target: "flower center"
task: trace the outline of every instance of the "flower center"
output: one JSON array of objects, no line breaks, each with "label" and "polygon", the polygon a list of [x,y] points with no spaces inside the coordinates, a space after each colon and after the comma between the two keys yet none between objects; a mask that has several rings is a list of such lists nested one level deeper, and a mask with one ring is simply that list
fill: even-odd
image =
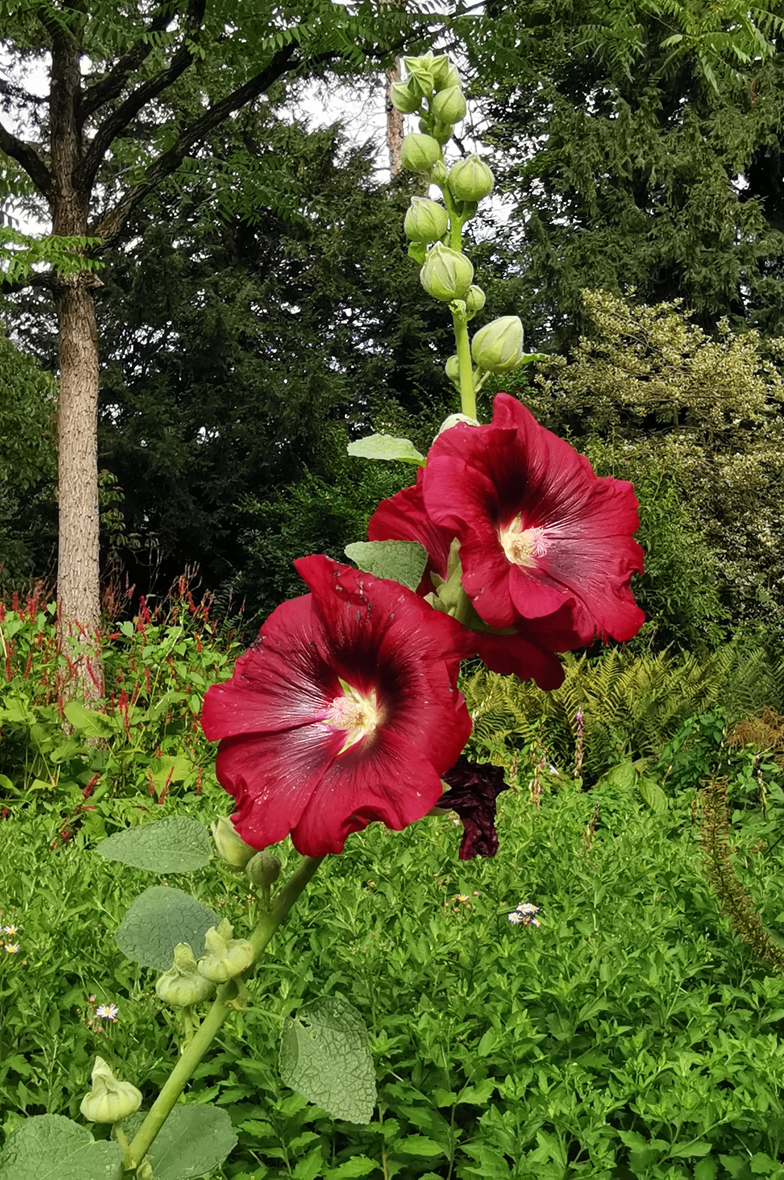
[{"label": "flower center", "polygon": [[509,562],[516,565],[530,568],[536,566],[536,558],[544,556],[548,550],[548,545],[544,529],[537,527],[525,529],[523,525],[519,514],[508,527],[499,531],[499,539]]},{"label": "flower center", "polygon": [[383,721],[382,710],[378,705],[376,690],[372,689],[368,695],[364,695],[341,679],[342,695],[336,696],[332,701],[325,719],[326,723],[335,728],[346,731],[346,739],[342,748],[338,753],[343,754],[366,736],[372,735],[377,727]]}]

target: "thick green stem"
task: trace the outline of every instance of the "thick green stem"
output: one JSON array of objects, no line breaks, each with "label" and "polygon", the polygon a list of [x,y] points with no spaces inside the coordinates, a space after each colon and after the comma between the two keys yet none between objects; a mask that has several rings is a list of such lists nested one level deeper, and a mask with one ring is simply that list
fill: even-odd
[{"label": "thick green stem", "polygon": [[[127,1171],[136,1169],[150,1148],[163,1124],[212,1041],[231,1011],[227,1003],[236,993],[235,982],[230,980],[219,988],[216,998],[198,1029],[175,1066],[125,1154],[124,1166]],[[276,898],[271,911],[263,916],[249,938],[255,952],[254,964],[266,947],[277,929],[286,919],[292,907],[317,870],[323,858],[304,857],[296,870],[285,884]]]},{"label": "thick green stem", "polygon": [[459,388],[461,400],[461,412],[471,418],[476,419],[476,396],[474,384],[471,353],[466,321],[464,312],[457,310],[453,310],[453,317],[459,372]]}]

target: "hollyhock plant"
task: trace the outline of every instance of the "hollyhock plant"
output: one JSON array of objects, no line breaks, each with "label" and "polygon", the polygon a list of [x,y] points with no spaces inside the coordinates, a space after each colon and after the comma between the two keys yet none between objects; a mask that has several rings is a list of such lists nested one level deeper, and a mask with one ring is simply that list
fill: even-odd
[{"label": "hollyhock plant", "polygon": [[260,850],[290,834],[296,849],[312,857],[341,852],[347,835],[375,820],[399,830],[426,815],[441,795],[441,775],[453,765],[471,732],[471,721],[456,684],[459,661],[475,651],[474,636],[404,587],[339,564],[319,555],[294,562],[312,593],[282,604],[270,615],[253,647],[238,662],[231,680],[208,690],[201,721],[208,739],[221,739],[217,762],[218,781],[236,798],[235,828],[247,845]]},{"label": "hollyhock plant", "polygon": [[454,530],[459,539],[463,586],[480,616],[493,627],[504,628],[523,616],[535,630],[562,626],[564,618],[581,644],[590,643],[596,635],[625,641],[636,635],[645,617],[636,605],[629,585],[633,572],[642,572],[642,551],[631,535],[639,525],[636,497],[630,482],[596,476],[588,460],[564,441],[540,426],[521,402],[506,394],[496,395],[492,424],[483,426],[458,425],[440,434],[432,444],[423,479],[424,501],[428,516],[441,527]]},{"label": "hollyhock plant", "polygon": [[[580,645],[580,640],[569,631],[563,609],[544,636],[533,634],[526,620],[519,618],[503,633],[489,631],[478,616],[472,621],[483,628],[474,634],[478,655],[490,670],[505,674],[515,674],[521,679],[533,679],[541,689],[552,690],[560,686],[564,678],[563,668],[553,653]],[[370,541],[399,540],[416,541],[426,549],[428,561],[417,592],[422,595],[432,594],[438,580],[446,580],[451,547],[456,535],[453,530],[436,524],[426,512],[423,493],[424,471],[420,468],[416,483],[381,503],[369,521],[368,534]],[[563,631],[558,630],[558,623],[564,623]]]}]

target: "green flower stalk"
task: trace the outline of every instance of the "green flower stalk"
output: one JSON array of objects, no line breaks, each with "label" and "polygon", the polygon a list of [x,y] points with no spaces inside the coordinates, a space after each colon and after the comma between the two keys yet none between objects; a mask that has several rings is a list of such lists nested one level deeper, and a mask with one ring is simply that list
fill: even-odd
[{"label": "green flower stalk", "polygon": [[205,945],[207,953],[198,963],[198,971],[205,979],[215,983],[223,983],[247,970],[254,959],[254,951],[250,941],[233,938],[233,928],[227,920],[223,920],[217,928],[211,927],[205,935]]},{"label": "green flower stalk", "polygon": [[189,1007],[202,1002],[211,996],[215,989],[215,984],[200,973],[191,949],[187,942],[176,945],[174,952],[174,965],[156,980],[156,993],[163,1002],[173,1007]]},{"label": "green flower stalk", "polygon": [[108,1065],[101,1057],[97,1055],[92,1073],[92,1089],[83,1097],[80,1107],[81,1114],[90,1122],[115,1124],[139,1109],[142,1099],[142,1093],[131,1084],[117,1079]]}]

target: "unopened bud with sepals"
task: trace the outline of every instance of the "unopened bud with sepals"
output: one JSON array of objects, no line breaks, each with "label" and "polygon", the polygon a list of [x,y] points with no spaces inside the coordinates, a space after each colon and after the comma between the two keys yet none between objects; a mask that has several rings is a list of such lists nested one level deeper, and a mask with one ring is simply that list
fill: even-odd
[{"label": "unopened bud with sepals", "polygon": [[449,187],[456,200],[472,202],[479,201],[493,190],[494,180],[492,171],[475,153],[463,159],[457,162],[450,170],[448,179]]},{"label": "unopened bud with sepals", "polygon": [[206,978],[200,973],[190,945],[186,943],[176,945],[174,952],[174,964],[170,969],[159,976],[155,986],[158,997],[165,1003],[173,1007],[189,1007],[208,999],[215,989],[215,984]]},{"label": "unopened bud with sepals", "polygon": [[472,285],[466,294],[465,300],[467,311],[471,313],[475,313],[481,310],[485,306],[486,298],[484,291],[478,285]]},{"label": "unopened bud with sepals", "polygon": [[270,889],[280,875],[282,866],[278,857],[265,850],[256,854],[248,864],[245,871],[250,881],[254,886],[264,889]]},{"label": "unopened bud with sepals", "polygon": [[459,364],[459,360],[458,355],[454,354],[448,358],[445,367],[445,371],[449,380],[459,388],[459,379],[460,375]]},{"label": "unopened bud with sepals", "polygon": [[427,172],[441,157],[441,150],[437,141],[431,135],[411,133],[404,138],[401,149],[401,165],[408,170],[416,173]]},{"label": "unopened bud with sepals", "polygon": [[435,298],[444,302],[463,299],[473,280],[473,267],[470,261],[465,255],[438,242],[428,252],[425,262],[420,271],[420,280],[425,290]]},{"label": "unopened bud with sepals", "polygon": [[436,202],[428,198],[413,196],[411,200],[410,206],[406,214],[404,225],[405,234],[410,240],[427,243],[436,241],[443,237],[448,228],[448,215],[446,209]]},{"label": "unopened bud with sepals", "polygon": [[255,854],[257,850],[246,844],[238,834],[230,818],[226,817],[221,817],[211,823],[211,833],[218,853],[222,860],[232,868],[242,871],[247,863]]},{"label": "unopened bud with sepals", "polygon": [[466,100],[459,87],[454,86],[443,90],[434,96],[430,104],[430,111],[439,122],[446,124],[453,124],[459,122],[466,116]]},{"label": "unopened bud with sepals", "polygon": [[472,341],[471,350],[474,362],[483,370],[497,374],[509,372],[518,367],[523,358],[523,325],[518,316],[505,316],[492,322],[477,332]]},{"label": "unopened bud with sepals", "polygon": [[421,95],[410,88],[407,82],[397,82],[391,84],[390,91],[390,96],[393,107],[401,113],[406,114],[414,113],[419,109],[421,102]]},{"label": "unopened bud with sepals", "polygon": [[142,1093],[131,1084],[117,1079],[108,1065],[101,1057],[97,1055],[92,1073],[92,1089],[83,1097],[80,1108],[82,1114],[89,1122],[104,1123],[116,1123],[134,1113],[139,1109],[142,1099]]},{"label": "unopened bud with sepals", "polygon": [[437,93],[447,89],[461,86],[461,81],[459,73],[457,69],[454,65],[449,65],[446,69],[440,72],[435,70],[433,71],[434,81],[434,88]]},{"label": "unopened bud with sepals", "polygon": [[250,966],[254,958],[253,946],[246,939],[233,939],[233,928],[227,920],[223,920],[217,928],[211,927],[205,935],[206,955],[198,961],[198,969],[202,976],[214,983],[222,983],[240,974]]}]

